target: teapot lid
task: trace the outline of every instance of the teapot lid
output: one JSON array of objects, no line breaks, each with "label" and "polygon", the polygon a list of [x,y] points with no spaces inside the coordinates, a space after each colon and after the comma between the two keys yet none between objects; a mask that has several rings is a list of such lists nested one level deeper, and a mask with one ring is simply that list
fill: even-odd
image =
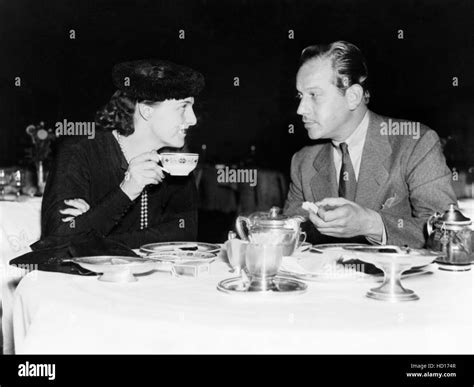
[{"label": "teapot lid", "polygon": [[467,225],[471,224],[471,219],[464,216],[459,210],[455,208],[455,204],[450,204],[449,209],[442,214],[438,219],[439,222],[450,224],[461,225]]}]

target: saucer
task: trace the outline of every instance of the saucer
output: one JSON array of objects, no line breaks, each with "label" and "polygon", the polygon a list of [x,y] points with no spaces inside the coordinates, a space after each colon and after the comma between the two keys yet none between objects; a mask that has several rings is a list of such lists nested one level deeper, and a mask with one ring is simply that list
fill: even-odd
[{"label": "saucer", "polygon": [[471,270],[471,266],[473,262],[465,263],[462,264],[458,263],[453,263],[445,262],[440,259],[436,259],[434,262],[438,265],[438,269],[444,271],[458,272],[469,271]]},{"label": "saucer", "polygon": [[240,277],[229,278],[218,283],[217,288],[219,291],[230,294],[260,294],[276,296],[285,294],[289,295],[303,294],[307,289],[307,285],[300,281],[288,278],[278,276],[274,278],[275,289],[267,291],[249,291],[250,282],[244,282],[242,278]]}]

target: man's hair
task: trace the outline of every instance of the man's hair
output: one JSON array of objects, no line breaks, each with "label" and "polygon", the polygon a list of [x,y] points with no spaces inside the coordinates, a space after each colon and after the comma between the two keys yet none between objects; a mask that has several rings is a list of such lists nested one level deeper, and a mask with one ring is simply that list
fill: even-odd
[{"label": "man's hair", "polygon": [[345,41],[338,41],[328,44],[321,44],[308,46],[302,51],[300,59],[300,67],[309,61],[317,59],[330,59],[335,76],[333,80],[334,85],[344,94],[347,89],[354,84],[358,84],[364,89],[364,97],[365,103],[368,103],[370,96],[368,76],[368,70],[365,58],[357,46]]}]

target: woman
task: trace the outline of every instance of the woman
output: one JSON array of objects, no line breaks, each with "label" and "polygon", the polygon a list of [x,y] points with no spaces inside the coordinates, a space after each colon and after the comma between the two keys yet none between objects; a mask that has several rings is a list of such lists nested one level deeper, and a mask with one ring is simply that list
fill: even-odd
[{"label": "woman", "polygon": [[114,84],[118,89],[109,102],[97,115],[96,123],[97,129],[94,139],[82,138],[61,148],[47,182],[42,208],[42,239],[49,238],[58,242],[65,242],[73,236],[91,233],[123,242],[130,248],[137,248],[145,243],[176,240],[195,240],[197,233],[197,192],[192,174],[186,177],[176,177],[166,174],[159,164],[161,156],[156,152],[165,147],[180,148],[184,146],[187,129],[197,123],[193,108],[194,98],[204,86],[203,76],[192,69],[163,60],[143,60],[118,64],[113,69]]}]

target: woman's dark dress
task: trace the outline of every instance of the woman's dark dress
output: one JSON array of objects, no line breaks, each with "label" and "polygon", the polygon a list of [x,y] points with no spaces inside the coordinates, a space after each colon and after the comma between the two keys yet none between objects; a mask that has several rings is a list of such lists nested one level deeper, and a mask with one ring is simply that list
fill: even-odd
[{"label": "woman's dark dress", "polygon": [[[54,240],[58,243],[64,242],[75,236],[92,232],[97,235],[123,242],[131,248],[137,248],[147,243],[177,240],[195,240],[197,235],[197,191],[193,175],[182,177],[166,176],[162,183],[148,186],[148,227],[140,231],[140,196],[132,202],[119,186],[123,179],[127,164],[119,145],[112,132],[96,130],[95,139],[81,138],[70,138],[59,150],[52,170],[49,175],[42,204],[42,240],[47,239]],[[59,210],[67,207],[63,200],[81,198],[91,205],[89,211],[75,218],[73,222],[65,223],[60,219],[69,216],[60,214]]]}]

